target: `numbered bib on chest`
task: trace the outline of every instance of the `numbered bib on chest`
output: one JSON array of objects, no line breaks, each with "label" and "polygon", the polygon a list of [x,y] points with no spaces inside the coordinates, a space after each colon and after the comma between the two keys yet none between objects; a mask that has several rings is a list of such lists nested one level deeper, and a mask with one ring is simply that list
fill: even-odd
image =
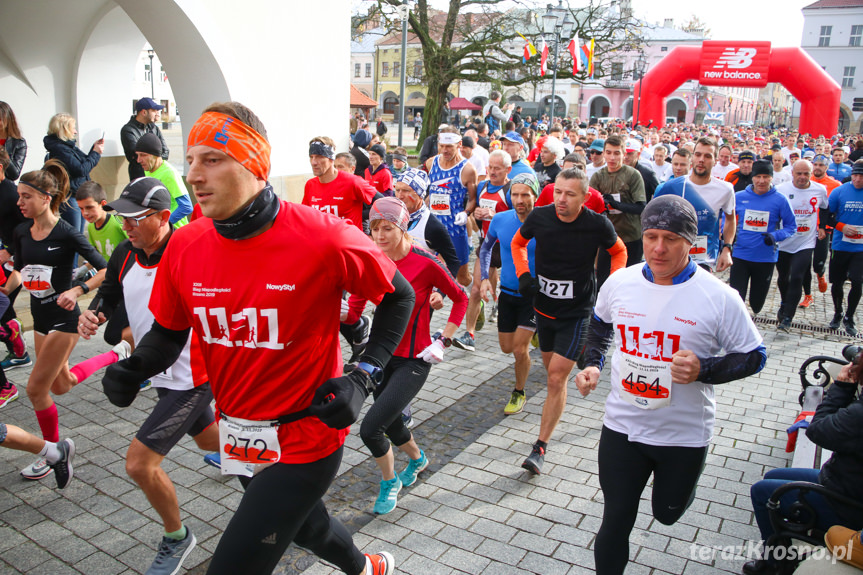
[{"label": "numbered bib on chest", "polygon": [[804,216],[796,215],[795,217],[797,224],[797,229],[796,234],[801,235],[807,234],[813,230],[813,216]]},{"label": "numbered bib on chest", "polygon": [[620,396],[624,401],[641,409],[653,410],[669,406],[671,402],[672,383],[671,378],[671,363],[638,357],[627,354],[621,354],[622,360],[619,372],[620,380],[617,384]]},{"label": "numbered bib on chest", "polygon": [[479,200],[479,207],[489,209],[490,211],[488,217],[483,219],[491,220],[495,214],[497,204],[497,200],[493,199],[484,198]]},{"label": "numbered bib on chest", "polygon": [[539,287],[539,291],[546,296],[555,299],[572,299],[573,295],[573,281],[553,280],[538,274]]},{"label": "numbered bib on chest", "polygon": [[449,194],[433,194],[435,193],[429,195],[429,208],[434,215],[439,216],[451,216],[452,214],[449,208]]},{"label": "numbered bib on chest", "polygon": [[695,242],[690,249],[689,253],[693,260],[698,261],[704,261],[708,259],[708,237],[703,235],[701,236],[697,236]]},{"label": "numbered bib on chest", "polygon": [[[610,194],[615,201],[620,202],[621,197],[621,193],[614,193]],[[608,211],[609,214],[619,214],[623,213],[620,210],[611,208]]]},{"label": "numbered bib on chest", "polygon": [[222,418],[219,424],[219,429],[221,452],[221,471],[223,475],[240,475],[250,477],[280,460],[281,452],[278,436],[278,424],[274,421],[253,421],[235,418],[222,414]]},{"label": "numbered bib on chest", "polygon": [[745,230],[763,233],[768,231],[769,211],[754,210],[746,209],[744,216],[744,222],[743,229]]},{"label": "numbered bib on chest", "polygon": [[854,244],[863,244],[863,235],[857,232],[851,233],[852,232],[843,231],[843,241]]},{"label": "numbered bib on chest", "polygon": [[56,293],[51,283],[53,270],[53,266],[49,266],[32,264],[24,267],[21,272],[23,287],[34,296],[40,298],[44,298]]}]

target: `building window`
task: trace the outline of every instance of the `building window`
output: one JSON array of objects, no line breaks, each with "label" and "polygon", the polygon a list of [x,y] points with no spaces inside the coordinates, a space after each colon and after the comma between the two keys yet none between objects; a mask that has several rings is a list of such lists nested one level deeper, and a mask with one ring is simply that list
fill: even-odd
[{"label": "building window", "polygon": [[360,77],[361,68],[361,64],[360,63],[356,63],[354,67],[354,75],[357,79],[358,78]]},{"label": "building window", "polygon": [[371,77],[372,73],[372,64],[370,63],[366,63],[365,72],[365,77]]},{"label": "building window", "polygon": [[414,62],[414,66],[413,75],[418,79],[422,78],[423,74],[423,63],[421,60],[417,60]]},{"label": "building window", "polygon": [[623,76],[623,63],[619,62],[613,62],[611,68],[611,79],[617,81],[621,80]]},{"label": "building window", "polygon": [[394,62],[393,65],[393,77],[400,77],[400,62]]},{"label": "building window", "polygon": [[666,52],[668,51],[668,47],[666,46],[662,46],[661,48],[661,52]]},{"label": "building window", "polygon": [[144,64],[145,74],[145,78],[144,78],[147,82],[151,81],[152,74],[151,71],[150,64]]},{"label": "building window", "polygon": [[384,77],[389,77],[389,62],[383,62],[382,65],[382,69],[381,76]]},{"label": "building window", "polygon": [[842,88],[853,88],[854,82],[854,78],[856,70],[856,67],[852,66],[845,66],[844,69],[842,83]]},{"label": "building window", "polygon": [[832,30],[832,26],[821,26],[820,28],[819,47],[828,47],[830,44],[830,37]]},{"label": "building window", "polygon": [[852,25],[849,40],[849,46],[856,47],[861,46],[861,38],[863,38],[863,25]]}]

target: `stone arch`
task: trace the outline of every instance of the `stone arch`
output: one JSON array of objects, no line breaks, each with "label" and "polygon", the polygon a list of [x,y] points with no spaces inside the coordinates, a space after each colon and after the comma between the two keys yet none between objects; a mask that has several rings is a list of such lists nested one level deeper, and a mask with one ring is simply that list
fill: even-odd
[{"label": "stone arch", "polygon": [[588,112],[588,117],[592,119],[608,116],[611,110],[611,103],[607,96],[601,95],[593,95],[588,102],[587,106]]},{"label": "stone arch", "polygon": [[679,97],[668,98],[666,105],[666,117],[675,117],[677,122],[684,122],[688,111],[688,105],[684,99]]}]

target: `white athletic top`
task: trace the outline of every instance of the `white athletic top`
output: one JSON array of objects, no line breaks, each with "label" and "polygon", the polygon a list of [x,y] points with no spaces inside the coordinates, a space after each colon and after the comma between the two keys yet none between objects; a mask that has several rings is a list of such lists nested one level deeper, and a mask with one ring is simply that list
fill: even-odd
[{"label": "white athletic top", "polygon": [[723,166],[717,162],[714,166],[711,173],[712,176],[721,180],[724,180],[728,173],[738,168],[739,166],[731,162],[729,162],[728,166]]},{"label": "white athletic top", "polygon": [[656,176],[660,183],[667,181],[673,177],[673,169],[670,163],[664,162],[661,166],[656,164],[655,161],[650,161],[648,165],[654,172]]},{"label": "white athletic top", "polygon": [[467,161],[472,164],[477,171],[477,176],[483,176],[487,174],[487,168],[489,164],[489,152],[479,145],[475,145],[472,156]]},{"label": "white athletic top", "polygon": [[[705,447],[712,440],[715,415],[714,385],[701,383],[675,384],[670,382],[670,357],[678,350],[691,350],[699,357],[710,357],[732,353],[748,353],[762,345],[762,339],[737,292],[698,266],[690,279],[678,285],[664,286],[651,283],[642,274],[643,264],[637,264],[611,275],[598,294],[595,313],[599,319],[613,325],[616,348],[611,359],[611,390],[607,398],[604,425],[617,432],[626,434],[630,441],[659,446]],[[625,399],[624,379],[637,380],[639,375],[650,384],[657,378],[666,390],[670,405],[653,409],[638,406],[631,394]]]},{"label": "white athletic top", "polygon": [[774,171],[772,183],[774,187],[778,187],[792,181],[792,177],[791,173],[783,170],[778,172]]},{"label": "white athletic top", "polygon": [[588,163],[585,172],[589,181],[593,174],[605,167],[608,164],[603,163],[603,165],[597,167],[592,164],[594,163]]},{"label": "white athletic top", "polygon": [[701,185],[693,183],[689,174],[687,183],[693,187],[712,208],[718,220],[721,211],[729,215],[733,213],[736,207],[735,194],[732,184],[724,181],[713,178],[706,184]]},{"label": "white athletic top", "polygon": [[[143,267],[132,254],[134,263],[122,280],[125,307],[136,346],[153,325],[154,317],[148,306],[155,278],[159,267]],[[164,372],[151,377],[152,386],[162,388],[177,390],[189,390],[195,387],[191,368],[190,347],[192,333],[190,333],[189,339],[176,362]]]},{"label": "white athletic top", "polygon": [[816,243],[817,235],[818,209],[827,209],[828,204],[826,187],[819,183],[810,181],[809,187],[802,190],[794,186],[793,182],[788,182],[776,187],[777,191],[784,195],[789,201],[793,210],[797,224],[797,233],[779,243],[779,250],[788,253],[795,253],[805,249],[813,249]]}]

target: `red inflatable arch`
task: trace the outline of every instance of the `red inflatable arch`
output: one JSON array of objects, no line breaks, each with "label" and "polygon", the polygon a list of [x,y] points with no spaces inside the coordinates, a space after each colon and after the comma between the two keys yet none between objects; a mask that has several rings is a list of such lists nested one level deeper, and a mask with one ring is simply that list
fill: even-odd
[{"label": "red inflatable arch", "polygon": [[815,135],[831,136],[837,132],[841,92],[840,86],[801,48],[771,48],[770,42],[735,42],[705,41],[701,47],[677,46],[636,84],[634,94],[636,122],[643,125],[663,126],[665,121],[666,98],[686,81],[696,79],[701,85],[754,87],[761,88],[772,82],[782,83],[801,104],[799,132]]}]

